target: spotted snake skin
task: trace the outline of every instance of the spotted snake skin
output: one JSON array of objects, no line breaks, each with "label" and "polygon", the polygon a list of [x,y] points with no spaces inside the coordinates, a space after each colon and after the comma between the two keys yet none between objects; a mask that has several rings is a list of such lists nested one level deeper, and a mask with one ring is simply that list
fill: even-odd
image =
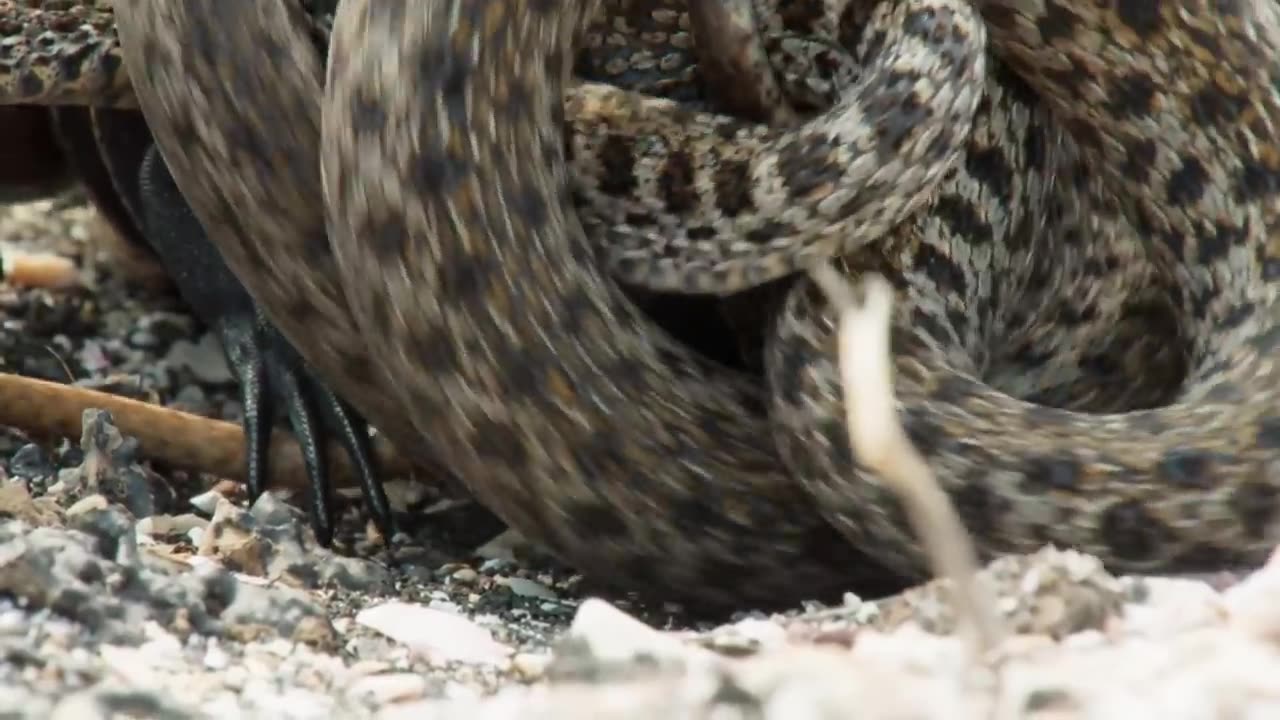
[{"label": "spotted snake skin", "polygon": [[[445,1],[414,11],[349,0],[338,8],[327,86],[297,10],[264,2],[222,18],[218,38],[202,31],[199,4],[115,2],[128,63],[154,69],[138,96],[181,185],[233,266],[305,354],[399,444],[443,458],[498,515],[591,574],[673,598],[716,604],[795,601],[849,588],[889,566],[915,575],[924,564],[888,491],[856,467],[845,446],[828,310],[803,280],[789,294],[768,346],[768,392],[674,344],[621,294],[578,223],[569,197],[586,175],[564,162],[563,138],[592,107],[574,104],[573,48],[598,4]],[[1277,11],[1266,3],[1113,3],[1105,8],[1065,1],[920,2],[877,6],[879,12],[926,12],[939,27],[967,26],[989,35],[991,70],[972,73],[973,118],[948,171],[940,173],[925,210],[841,259],[847,269],[883,271],[898,283],[904,302],[896,320],[897,379],[904,421],[987,553],[1032,549],[1050,540],[1095,552],[1122,570],[1168,569],[1255,560],[1269,550],[1277,500],[1273,466],[1280,434],[1271,352],[1274,341],[1276,118]],[[778,276],[767,272],[733,276],[683,289],[724,291]],[[732,121],[749,137],[779,137],[784,130]],[[287,48],[298,61],[272,68],[261,53]],[[427,57],[451,71],[424,77],[415,57]],[[328,227],[314,213],[327,199]],[[664,100],[637,107],[666,112]]]}]

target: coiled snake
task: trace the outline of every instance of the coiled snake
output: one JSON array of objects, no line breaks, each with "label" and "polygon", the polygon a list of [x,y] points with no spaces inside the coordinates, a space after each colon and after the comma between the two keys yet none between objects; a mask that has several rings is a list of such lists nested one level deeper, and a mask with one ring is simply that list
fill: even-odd
[{"label": "coiled snake", "polygon": [[[691,355],[647,322],[603,274],[568,205],[560,104],[573,42],[595,3],[432,2],[420,6],[343,1],[335,31],[321,133],[319,58],[302,44],[294,8],[268,1],[222,11],[215,24],[200,3],[116,2],[135,90],[179,183],[229,261],[308,360],[406,449],[420,441],[505,519],[595,576],[674,597],[718,604],[786,602],[840,591],[880,572],[855,546],[907,572],[923,568],[886,492],[854,467],[842,440],[827,318],[805,287],[793,293],[770,350],[770,381],[779,438],[800,485],[766,441],[772,431],[757,387]],[[1270,351],[1275,337],[1273,220],[1276,10],[1266,3],[1119,3],[1101,10],[1078,2],[979,2],[995,52],[1047,108],[1013,113],[1016,129],[1057,122],[1065,137],[1041,128],[1003,171],[1007,184],[973,193],[963,177],[951,177],[923,218],[889,237],[882,264],[904,284],[909,312],[901,313],[899,380],[905,419],[989,553],[1065,542],[1102,555],[1123,569],[1184,566],[1256,557],[1267,548],[1276,499],[1271,465],[1280,435]],[[1013,400],[980,381],[998,362],[970,351],[1003,340],[1043,352],[1039,328],[1054,302],[1089,309],[1075,324],[1080,337],[1125,313],[1112,288],[1173,307],[1191,370],[1173,403],[1127,414],[1086,414]],[[907,18],[960,33],[960,47],[981,47],[982,29],[965,3],[903,2]],[[1003,131],[984,138],[976,130],[960,168],[987,183],[993,175],[982,145],[1008,149]],[[322,161],[330,232],[318,224]],[[754,283],[773,274],[722,273],[718,281]],[[1019,168],[1045,169],[1043,180],[1022,178]],[[926,183],[894,190],[929,195]],[[847,238],[822,251],[848,250]]]},{"label": "coiled snake", "polygon": [[[948,262],[923,264],[918,250],[900,270],[950,294],[914,297],[917,313],[900,316],[900,390],[909,431],[936,468],[987,552],[1033,549],[1044,542],[1066,543],[1103,556],[1123,570],[1144,570],[1256,559],[1273,546],[1280,379],[1272,357],[1277,339],[1275,223],[1280,157],[1277,139],[1280,23],[1274,3],[1087,3],[988,0],[976,3],[990,28],[994,53],[1031,88],[1067,132],[1047,209],[1041,222],[1025,223],[987,249],[1016,255],[1009,267],[958,264],[978,257],[979,245],[954,226]],[[338,11],[326,92],[323,157],[333,242],[351,262],[350,287],[376,291],[363,298],[370,343],[412,333],[416,353],[393,339],[376,354],[402,375],[427,357],[433,380],[414,385],[410,408],[421,424],[467,448],[453,452],[479,476],[487,465],[503,465],[562,487],[630,477],[625,460],[643,463],[648,488],[693,475],[677,439],[688,395],[651,382],[660,367],[636,341],[635,324],[592,262],[567,200],[558,108],[575,31],[592,4],[522,5],[518,14],[479,0],[403,9],[350,0]],[[1089,298],[1094,276],[1113,277],[1130,293],[1160,296],[1177,312],[1188,365],[1185,382],[1167,404],[1126,413],[1088,414],[1021,401],[986,386],[952,346],[971,321],[951,315],[944,299],[1000,280],[992,295],[1044,295],[1044,280],[1060,304]],[[925,567],[887,492],[840,451],[838,394],[822,315],[797,293],[781,325],[770,379],[790,419],[798,476],[819,498],[819,508],[859,546],[896,567]],[[1057,258],[1079,261],[1080,271],[1047,276],[1033,255],[1071,241],[1093,243],[1092,233],[1120,233],[1094,250],[1066,247]],[[651,427],[666,454],[638,455],[657,443],[636,437],[636,427]],[[487,369],[468,365],[472,346],[496,361]],[[702,465],[722,490],[738,479]],[[1039,243],[1030,252],[1008,245],[1018,233]],[[1135,263],[1106,262],[1127,249]],[[529,310],[527,326],[505,308]],[[954,11],[923,3],[933,18]],[[1020,265],[1026,277],[1002,278]]]}]

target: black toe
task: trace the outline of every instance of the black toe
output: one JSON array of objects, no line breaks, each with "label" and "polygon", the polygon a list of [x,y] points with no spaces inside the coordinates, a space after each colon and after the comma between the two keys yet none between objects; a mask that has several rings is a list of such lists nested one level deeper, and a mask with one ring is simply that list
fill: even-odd
[{"label": "black toe", "polygon": [[[395,532],[393,517],[375,465],[366,421],[321,383],[293,347],[266,318],[222,258],[176,186],[139,112],[95,110],[94,122],[65,122],[64,131],[80,144],[95,140],[101,154],[98,159],[124,207],[118,216],[127,215],[140,226],[138,234],[159,257],[186,302],[221,338],[231,371],[240,385],[247,458],[246,482],[251,499],[256,499],[268,486],[270,432],[281,415],[285,415],[300,446],[309,482],[309,515],[318,540],[328,546],[333,536],[332,492],[325,445],[328,438],[336,438],[348,453],[371,516],[379,529],[388,540]],[[91,160],[88,149],[74,153],[83,163]]]}]

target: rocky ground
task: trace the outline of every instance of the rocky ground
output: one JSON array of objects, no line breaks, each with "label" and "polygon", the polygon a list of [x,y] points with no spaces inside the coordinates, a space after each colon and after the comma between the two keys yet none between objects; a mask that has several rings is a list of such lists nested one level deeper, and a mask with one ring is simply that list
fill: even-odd
[{"label": "rocky ground", "polygon": [[[534,553],[473,502],[427,483],[396,481],[388,489],[409,540],[388,551],[362,522],[358,499],[347,495],[336,550],[317,548],[302,516],[282,495],[268,494],[250,508],[235,483],[152,465],[105,412],[89,412],[79,438],[35,438],[10,428],[0,438],[0,718],[188,717],[689,718],[1076,718],[1280,718],[1280,561],[1252,574],[1190,579],[1112,578],[1090,557],[1053,551],[1001,561],[985,570],[1006,635],[993,645],[977,646],[942,582],[873,604],[851,596],[839,607],[810,606],[780,615],[745,612],[720,626],[698,624],[675,608],[593,599],[581,578]],[[93,212],[73,198],[0,207],[4,371],[91,387],[234,422],[240,410],[216,342],[156,280],[126,263]]]}]

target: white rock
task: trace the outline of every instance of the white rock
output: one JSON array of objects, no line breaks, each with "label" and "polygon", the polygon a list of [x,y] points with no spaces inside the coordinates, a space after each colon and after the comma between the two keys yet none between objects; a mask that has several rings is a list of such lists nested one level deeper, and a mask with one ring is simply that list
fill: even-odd
[{"label": "white rock", "polygon": [[363,677],[350,684],[346,690],[346,694],[350,699],[362,702],[371,702],[377,705],[383,705],[395,702],[420,699],[424,697],[428,688],[427,680],[424,676],[412,673],[390,673]]},{"label": "white rock", "polygon": [[433,662],[458,662],[505,667],[514,653],[514,649],[493,640],[489,632],[463,616],[405,602],[390,602],[364,609],[356,615],[356,622],[380,633],[413,650]]}]

